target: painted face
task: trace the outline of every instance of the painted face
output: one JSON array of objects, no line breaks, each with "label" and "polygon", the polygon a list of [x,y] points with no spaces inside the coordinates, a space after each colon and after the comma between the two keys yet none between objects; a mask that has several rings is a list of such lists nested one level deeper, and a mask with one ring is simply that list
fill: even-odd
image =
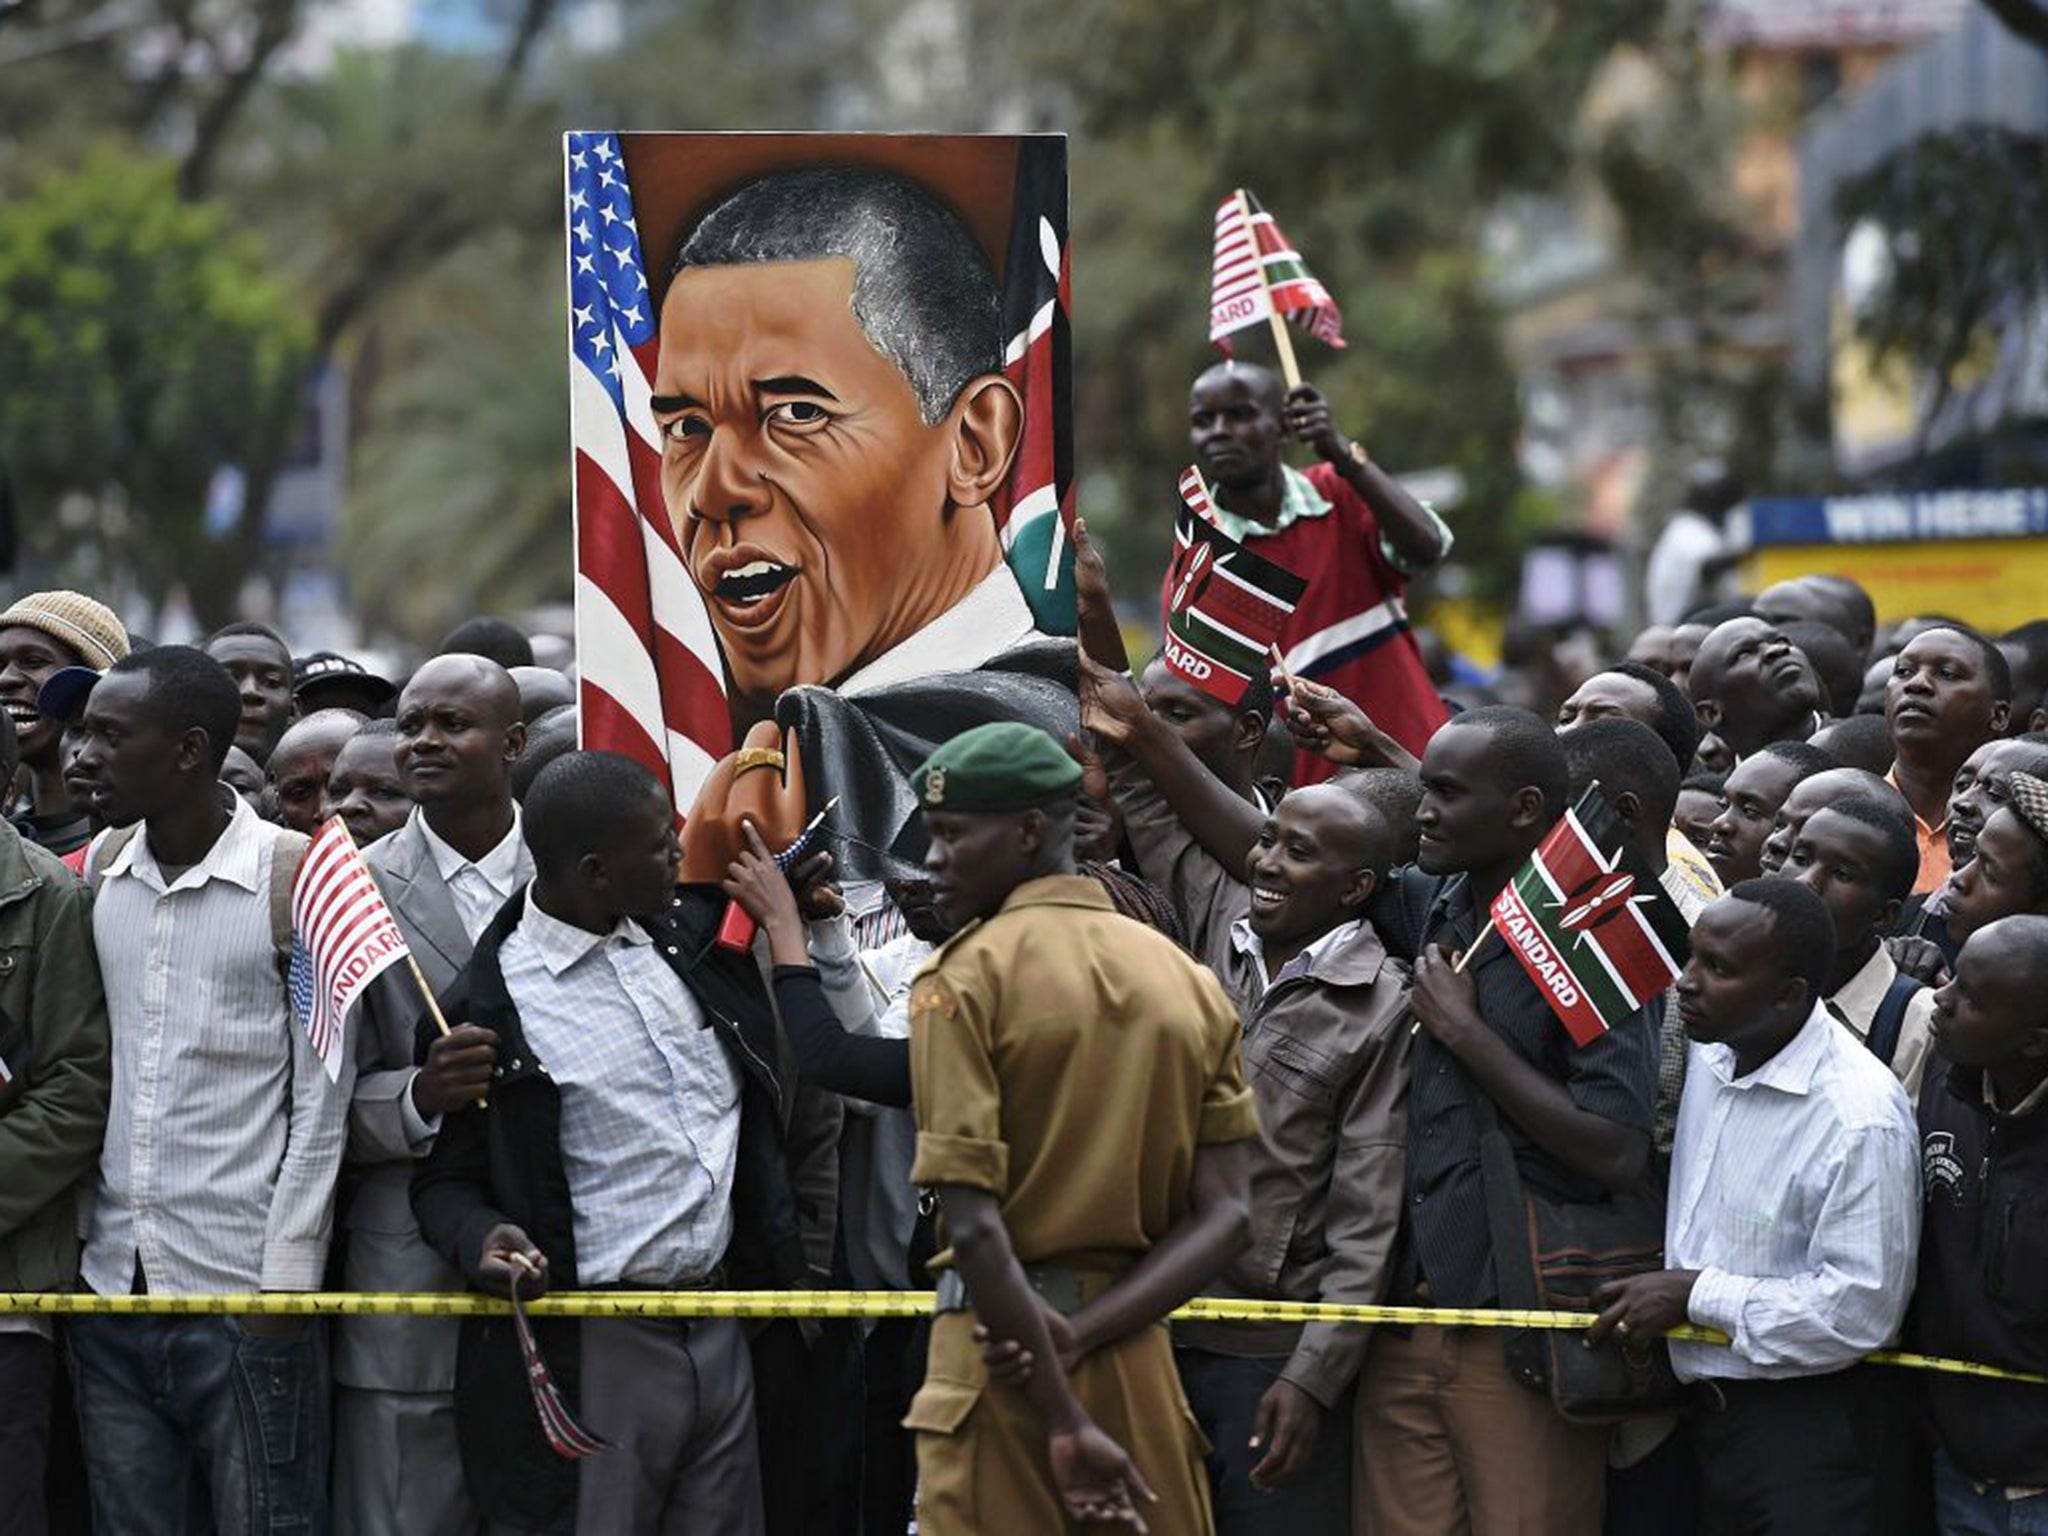
[{"label": "painted face", "polygon": [[1845,952],[1867,941],[1885,917],[1896,915],[1891,894],[1884,887],[1882,871],[1887,850],[1883,835],[1874,827],[1822,807],[1809,817],[1794,840],[1782,872],[1785,877],[1807,886],[1821,898],[1833,921],[1837,945]]},{"label": "painted face", "polygon": [[1951,937],[1964,940],[2001,917],[2040,911],[2048,893],[2042,889],[2041,866],[2043,859],[2041,841],[2009,806],[1992,812],[1977,835],[1975,854],[1970,863],[1954,871],[1943,891],[1942,912]]},{"label": "painted face", "polygon": [[922,812],[930,843],[924,866],[930,878],[933,909],[940,923],[953,932],[998,910],[1013,889],[1029,877],[1033,852],[1023,836],[1024,813],[968,813],[928,810]]},{"label": "painted face", "polygon": [[1279,400],[1268,397],[1255,387],[1253,375],[1225,371],[1205,373],[1191,390],[1189,406],[1190,442],[1209,480],[1226,487],[1256,485],[1264,481],[1278,464],[1286,436]]},{"label": "painted face", "polygon": [[358,734],[342,746],[331,768],[326,794],[329,812],[343,820],[358,846],[366,846],[403,826],[414,804],[407,794],[396,763],[396,736]]},{"label": "painted face", "polygon": [[262,635],[236,634],[217,639],[206,648],[207,654],[228,670],[242,693],[242,720],[234,743],[261,764],[266,764],[297,710],[293,699],[291,658],[281,647]]},{"label": "painted face", "polygon": [[[948,418],[927,426],[905,376],[864,335],[850,307],[856,267],[847,258],[688,269],[673,284],[663,306],[655,395],[664,500],[692,579],[704,595],[737,692],[759,707],[796,683],[834,683],[916,633],[1000,559],[992,523],[979,508],[956,507],[950,487],[960,461],[980,448]],[[988,448],[1006,466],[1015,436]]]},{"label": "painted face", "polygon": [[50,675],[64,667],[81,665],[79,655],[37,629],[16,625],[0,629],[0,707],[4,707],[15,727],[22,761],[34,764],[44,762],[58,746],[63,732],[62,723],[43,716],[36,705],[40,688]]},{"label": "painted face", "polygon": [[1952,868],[1960,868],[1974,856],[1977,837],[1990,812],[2008,803],[2011,777],[2014,770],[2035,772],[2043,750],[2031,744],[2005,740],[1992,740],[1978,747],[1957,772],[1948,804],[1947,836]]},{"label": "painted face", "polygon": [[1885,714],[1895,742],[1903,748],[1938,743],[1975,746],[2004,728],[2009,709],[2007,702],[1994,697],[1982,652],[1970,638],[1950,629],[1931,629],[1913,638],[1895,658],[1885,692]]},{"label": "painted face", "polygon": [[1706,854],[1726,886],[1760,874],[1762,850],[1780,809],[1796,781],[1798,771],[1792,764],[1766,754],[1759,754],[1738,765],[1729,775],[1722,796],[1722,813],[1714,823]]},{"label": "painted face", "polygon": [[1325,785],[1290,791],[1267,818],[1247,859],[1246,878],[1251,892],[1249,924],[1269,950],[1304,945],[1354,916],[1369,894],[1377,875],[1365,863],[1356,810],[1346,803],[1348,791]]}]

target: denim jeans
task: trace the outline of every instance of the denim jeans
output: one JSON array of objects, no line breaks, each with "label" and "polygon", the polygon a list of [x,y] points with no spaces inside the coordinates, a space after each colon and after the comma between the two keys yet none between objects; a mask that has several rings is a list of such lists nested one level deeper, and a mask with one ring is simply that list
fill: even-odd
[{"label": "denim jeans", "polygon": [[307,1320],[291,1338],[258,1338],[233,1317],[79,1317],[70,1335],[95,1527],[128,1536],[262,1536],[327,1536],[328,1364],[320,1324]]},{"label": "denim jeans", "polygon": [[1962,1472],[1942,1449],[1936,1448],[1934,1460],[1936,1511],[1941,1536],[2048,1536],[2048,1492],[2014,1500],[2008,1499],[2002,1486],[1993,1484],[1980,1488]]}]

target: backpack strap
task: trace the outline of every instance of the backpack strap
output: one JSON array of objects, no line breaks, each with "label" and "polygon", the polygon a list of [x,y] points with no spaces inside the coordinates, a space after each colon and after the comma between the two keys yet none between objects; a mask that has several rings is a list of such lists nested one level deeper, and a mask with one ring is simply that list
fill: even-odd
[{"label": "backpack strap", "polygon": [[1866,1041],[1868,1048],[1888,1067],[1892,1066],[1900,1040],[1906,1013],[1914,995],[1923,989],[1923,983],[1901,970],[1891,982],[1874,1015],[1871,1029]]},{"label": "backpack strap", "polygon": [[96,892],[102,883],[107,870],[140,831],[143,823],[137,822],[129,825],[105,830],[90,847],[85,870],[85,876],[89,888]]},{"label": "backpack strap", "polygon": [[274,952],[280,978],[288,985],[294,944],[292,905],[294,888],[310,842],[304,835],[279,828],[272,841],[270,852],[269,902]]}]

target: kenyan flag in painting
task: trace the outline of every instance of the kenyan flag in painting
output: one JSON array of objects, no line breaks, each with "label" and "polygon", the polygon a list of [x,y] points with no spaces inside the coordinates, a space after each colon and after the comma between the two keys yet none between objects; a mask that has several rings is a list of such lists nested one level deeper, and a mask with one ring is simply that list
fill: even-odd
[{"label": "kenyan flag in painting", "polygon": [[1657,879],[1626,844],[1623,827],[1594,783],[1555,826],[1491,906],[1491,924],[1543,994],[1576,1044],[1585,1046],[1665,990],[1678,975],[1690,950],[1686,924]]},{"label": "kenyan flag in painting", "polygon": [[1228,706],[1241,703],[1254,675],[1269,668],[1275,642],[1308,585],[1306,579],[1248,550],[1204,516],[1211,503],[1198,471],[1191,467],[1182,477],[1175,552],[1167,593],[1164,654],[1168,667]]}]

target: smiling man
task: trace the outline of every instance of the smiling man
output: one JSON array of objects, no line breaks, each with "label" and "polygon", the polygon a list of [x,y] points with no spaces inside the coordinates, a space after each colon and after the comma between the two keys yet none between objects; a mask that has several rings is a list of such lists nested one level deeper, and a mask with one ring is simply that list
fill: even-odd
[{"label": "smiling man", "polygon": [[21,763],[30,771],[28,792],[22,805],[0,804],[26,839],[62,857],[82,850],[92,835],[92,822],[75,803],[64,782],[63,721],[40,713],[38,699],[42,685],[60,670],[79,666],[101,672],[129,654],[129,638],[115,613],[93,599],[77,592],[55,591],[25,595],[0,615],[0,704],[10,716],[19,742]]},{"label": "smiling man", "polygon": [[[745,186],[709,211],[684,241],[663,307],[652,405],[661,442],[663,500],[725,656],[736,736],[773,715],[797,727],[811,780],[842,796],[841,823],[884,848],[908,831],[899,859],[913,862],[923,843],[901,778],[936,743],[972,721],[1009,714],[1064,733],[1073,723],[1071,646],[1042,635],[1003,557],[991,506],[1021,441],[1023,401],[1003,376],[998,291],[986,259],[960,220],[923,189],[885,172],[828,167],[773,173]],[[978,671],[964,707],[930,679]]]}]

